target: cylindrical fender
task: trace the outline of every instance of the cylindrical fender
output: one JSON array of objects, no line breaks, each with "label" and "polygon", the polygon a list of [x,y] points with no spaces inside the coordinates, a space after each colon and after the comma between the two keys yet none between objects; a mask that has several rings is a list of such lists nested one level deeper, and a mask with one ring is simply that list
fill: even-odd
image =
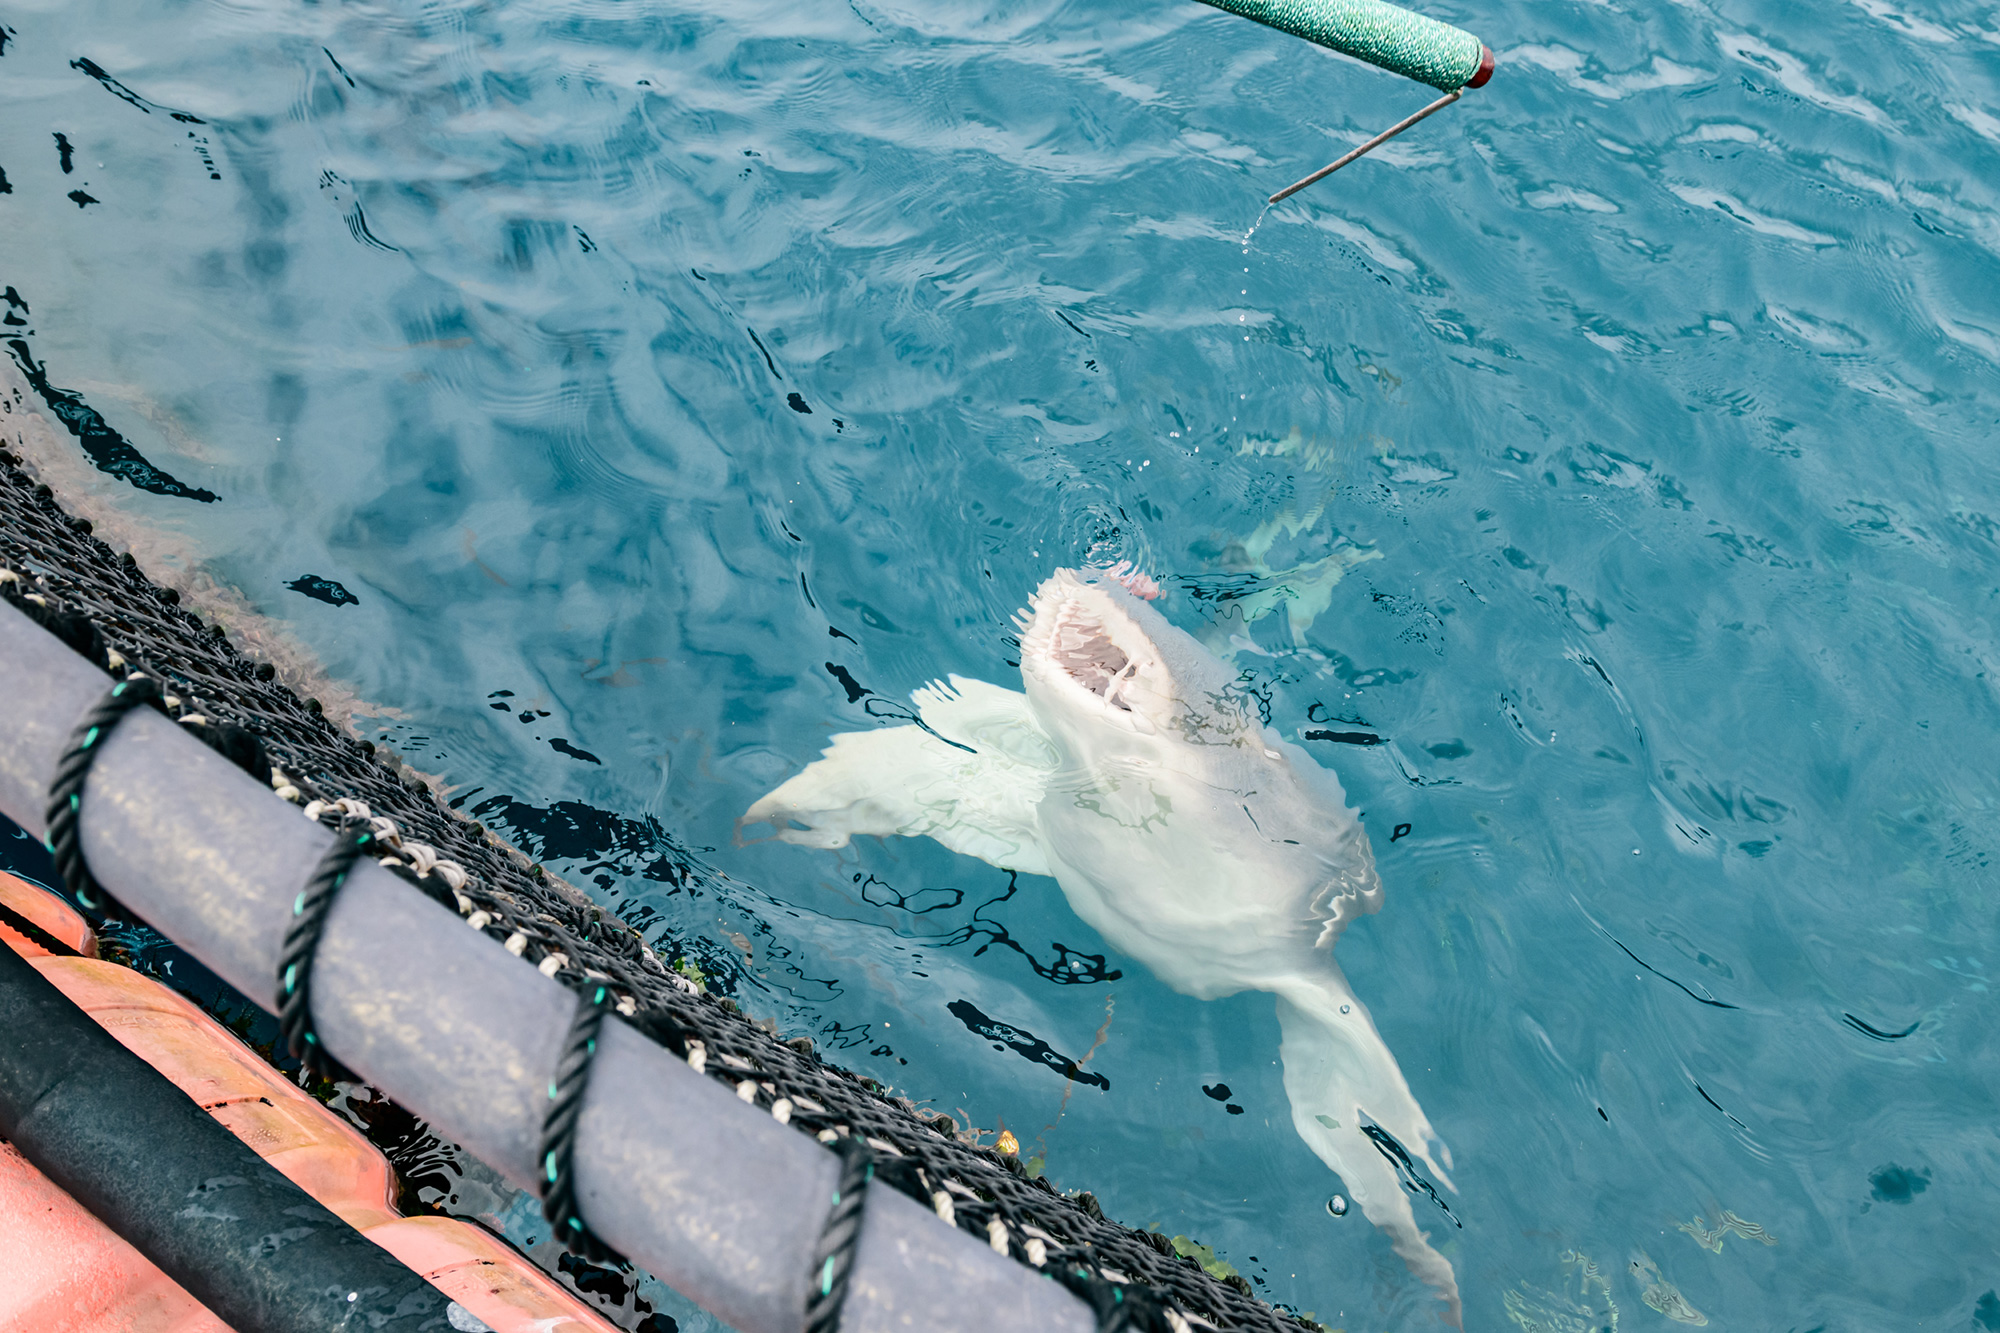
[{"label": "cylindrical fender", "polygon": [[0,948],[0,1012],[8,1019],[0,1038],[0,1133],[45,1175],[239,1333],[446,1333],[448,1299],[270,1166],[139,1057],[126,1049],[11,948]]}]

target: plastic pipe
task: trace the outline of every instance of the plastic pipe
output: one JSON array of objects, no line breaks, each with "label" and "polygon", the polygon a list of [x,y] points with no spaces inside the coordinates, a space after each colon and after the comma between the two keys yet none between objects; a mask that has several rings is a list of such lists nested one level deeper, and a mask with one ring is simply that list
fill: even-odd
[{"label": "plastic pipe", "polygon": [[346,1333],[365,1328],[387,1333],[436,1333],[449,1328],[446,1297],[286,1178],[73,1003],[14,950],[0,946],[0,1009],[8,1023],[0,1044],[0,1132],[39,1170],[238,1333]]},{"label": "plastic pipe", "polygon": [[[743,1333],[801,1333],[811,1249],[830,1202],[838,1161],[817,1143],[751,1107],[621,1023],[607,1020],[589,1084],[574,1160],[583,1217],[610,1245]],[[317,1027],[330,1052],[522,1188],[534,1189],[535,1150],[546,1094],[575,1002],[573,994],[380,867],[365,862],[350,876],[328,918],[314,974]],[[269,1004],[290,904],[333,835],[151,709],[139,709],[119,723],[95,763],[83,796],[81,843],[96,876],[114,896],[250,998]],[[1095,1319],[1079,1299],[891,1190],[872,1190],[842,1322],[843,1333],[984,1333],[1020,1329],[1094,1333]],[[11,607],[0,602],[0,696],[9,702],[0,734],[0,811],[40,837],[47,781],[73,722],[110,685],[107,677]]]},{"label": "plastic pipe", "polygon": [[1493,55],[1475,35],[1381,0],[1204,0],[1217,8],[1264,24],[1446,92],[1465,87],[1481,87],[1493,71]]}]

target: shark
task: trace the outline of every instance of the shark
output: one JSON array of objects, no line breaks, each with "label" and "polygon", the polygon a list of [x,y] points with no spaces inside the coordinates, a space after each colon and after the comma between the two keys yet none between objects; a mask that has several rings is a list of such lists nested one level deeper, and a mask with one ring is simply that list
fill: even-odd
[{"label": "shark", "polygon": [[1343,930],[1385,900],[1369,840],[1336,775],[1264,723],[1231,667],[1151,605],[1158,586],[1122,568],[1054,571],[1019,614],[1021,691],[955,675],[914,692],[918,723],[834,735],[821,757],[749,807],[740,826],[769,825],[785,843],[837,850],[857,835],[924,837],[1005,870],[1054,878],[1078,917],[1171,988],[1203,1000],[1256,990],[1276,996],[1283,1078],[1295,1128],[1411,1270],[1444,1304],[1440,1319],[1462,1326],[1456,1275],[1416,1222],[1411,1197],[1430,1184],[1415,1170],[1417,1160],[1448,1189],[1450,1157],[1332,952]]}]

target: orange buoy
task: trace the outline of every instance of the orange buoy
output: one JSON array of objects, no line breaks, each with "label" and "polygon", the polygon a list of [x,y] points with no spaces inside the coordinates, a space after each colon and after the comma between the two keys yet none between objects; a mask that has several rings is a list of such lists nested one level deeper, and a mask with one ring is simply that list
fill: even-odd
[{"label": "orange buoy", "polygon": [[[395,1180],[388,1162],[365,1137],[294,1085],[198,1008],[153,979],[95,957],[95,940],[83,918],[49,892],[0,872],[0,938],[129,1049],[159,1071],[280,1172],[497,1333],[617,1333],[613,1326],[499,1238],[468,1222],[439,1216],[401,1217],[394,1208]],[[0,1295],[0,1333],[229,1333],[219,1320],[6,1145],[0,1145],[0,1271],[10,1274]],[[36,940],[37,934],[78,956],[63,956]]]}]

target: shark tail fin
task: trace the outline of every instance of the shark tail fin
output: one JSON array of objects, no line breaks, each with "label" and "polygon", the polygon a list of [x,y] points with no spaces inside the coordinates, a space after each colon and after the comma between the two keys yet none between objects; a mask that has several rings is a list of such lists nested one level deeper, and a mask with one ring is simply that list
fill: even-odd
[{"label": "shark tail fin", "polygon": [[[1297,1133],[1339,1176],[1365,1217],[1386,1235],[1413,1274],[1433,1288],[1447,1307],[1439,1316],[1452,1327],[1462,1327],[1460,1297],[1452,1265],[1430,1245],[1427,1233],[1419,1228],[1412,1207],[1413,1197],[1427,1210],[1444,1202],[1430,1186],[1431,1178],[1451,1189],[1449,1180],[1432,1156],[1433,1142],[1448,1167],[1450,1160],[1364,1007],[1329,960],[1324,972],[1277,988],[1284,1081]],[[1447,1209],[1437,1220],[1455,1226]]]}]

